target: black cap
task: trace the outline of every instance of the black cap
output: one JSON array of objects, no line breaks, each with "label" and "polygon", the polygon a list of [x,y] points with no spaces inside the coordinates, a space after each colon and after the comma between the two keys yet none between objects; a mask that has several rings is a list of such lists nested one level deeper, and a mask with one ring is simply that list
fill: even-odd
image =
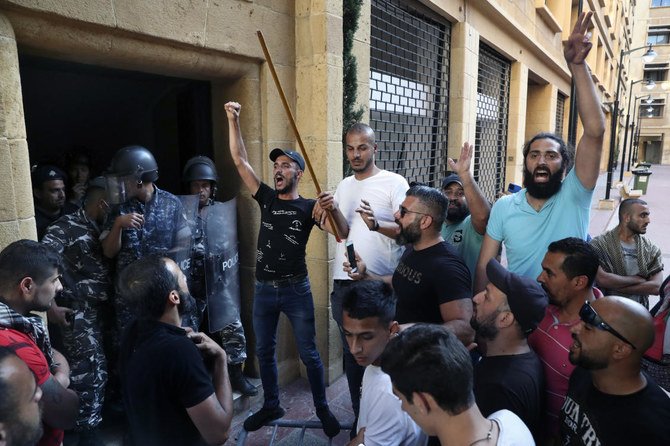
[{"label": "black cap", "polygon": [[305,170],[305,162],[302,156],[298,152],[291,150],[287,150],[276,148],[271,151],[270,156],[271,161],[275,161],[279,156],[284,155],[288,157],[297,163],[301,170]]},{"label": "black cap", "polygon": [[461,186],[463,186],[462,182],[459,176],[455,173],[452,173],[445,177],[442,183],[442,189],[446,188],[449,184],[453,183],[457,183]]},{"label": "black cap", "polygon": [[38,165],[34,167],[31,174],[33,187],[40,188],[44,182],[48,181],[57,180],[67,181],[67,176],[64,171],[53,165],[45,164],[43,165]]},{"label": "black cap", "polygon": [[516,320],[520,325],[524,333],[528,334],[534,330],[544,317],[546,308],[548,304],[548,298],[545,291],[538,282],[530,278],[518,275],[507,270],[496,259],[491,259],[488,263],[486,269],[488,280],[496,287],[506,294],[507,298],[508,304]]},{"label": "black cap", "polygon": [[95,188],[105,190],[107,189],[107,178],[103,176],[97,176],[89,181],[89,183],[88,187],[91,188]]}]

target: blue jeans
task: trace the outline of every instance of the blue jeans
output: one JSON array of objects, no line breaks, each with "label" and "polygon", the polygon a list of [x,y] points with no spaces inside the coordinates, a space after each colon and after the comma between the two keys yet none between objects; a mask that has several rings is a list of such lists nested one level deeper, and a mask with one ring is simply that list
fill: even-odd
[{"label": "blue jeans", "polygon": [[300,358],[306,367],[315,407],[318,409],[327,406],[325,391],[324,370],[315,342],[315,328],[314,305],[309,280],[306,278],[296,283],[276,287],[270,282],[264,282],[256,281],[253,309],[253,324],[256,336],[256,350],[260,368],[260,373],[264,394],[264,407],[270,409],[279,407],[278,375],[276,357],[276,333],[279,316],[282,311],[287,316],[292,326],[297,343]]}]

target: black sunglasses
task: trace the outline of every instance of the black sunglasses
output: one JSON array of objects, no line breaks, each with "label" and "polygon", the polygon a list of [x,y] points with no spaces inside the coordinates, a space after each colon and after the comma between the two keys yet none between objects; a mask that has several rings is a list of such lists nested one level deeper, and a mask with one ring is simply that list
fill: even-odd
[{"label": "black sunglasses", "polygon": [[637,349],[632,343],[603,320],[597,313],[593,308],[588,301],[581,307],[579,314],[580,319],[584,322],[596,328],[610,333],[615,336],[622,341],[630,345],[633,349]]},{"label": "black sunglasses", "polygon": [[432,219],[432,215],[431,214],[414,211],[409,210],[403,206],[401,204],[399,207],[399,213],[401,218],[402,218],[408,213],[412,213],[416,214],[430,216]]}]

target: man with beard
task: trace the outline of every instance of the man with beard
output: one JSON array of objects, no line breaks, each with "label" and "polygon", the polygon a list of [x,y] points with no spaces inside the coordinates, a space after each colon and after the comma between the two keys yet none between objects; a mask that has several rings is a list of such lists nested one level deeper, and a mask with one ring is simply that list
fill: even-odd
[{"label": "man with beard", "polygon": [[195,303],[188,291],[185,275],[172,259],[150,254],[131,264],[122,271],[119,283],[122,296],[136,308],[137,318],[131,322],[122,342],[120,362],[123,395],[132,443],[136,445],[186,445],[219,444],[226,442],[233,414],[232,395],[228,374],[226,353],[218,344],[204,334],[181,329],[181,318]]},{"label": "man with beard", "polygon": [[570,153],[564,141],[556,135],[542,132],[529,140],[523,147],[524,165],[524,189],[515,194],[502,197],[494,205],[491,213],[477,266],[475,285],[475,291],[481,291],[486,284],[485,269],[489,260],[497,255],[501,244],[505,245],[507,259],[510,271],[533,278],[539,275],[541,259],[551,241],[567,237],[578,237],[586,240],[589,221],[591,200],[598,176],[605,126],[601,105],[585,59],[592,46],[586,34],[590,25],[591,11],[580,15],[572,32],[564,46],[564,56],[572,75],[577,94],[577,104],[584,131],[577,147],[575,165],[563,179],[570,164]]},{"label": "man with beard", "polygon": [[538,325],[544,316],[547,305],[547,295],[539,284],[532,279],[509,272],[496,259],[491,259],[487,266],[487,275],[489,282],[485,290],[473,297],[473,313],[471,324],[475,331],[475,340],[482,355],[481,359],[474,367],[474,392],[477,405],[485,417],[501,409],[507,409],[519,416],[533,434],[536,443],[540,444],[544,393],[544,373],[541,361],[528,345],[527,337]]},{"label": "man with beard", "polygon": [[593,302],[595,298],[593,284],[598,266],[598,258],[594,249],[585,241],[574,237],[555,241],[550,244],[542,262],[542,272],[537,279],[549,296],[549,302],[544,317],[535,331],[530,334],[528,341],[530,346],[538,355],[543,363],[546,383],[546,411],[544,421],[546,434],[554,438],[558,432],[558,415],[568,389],[568,383],[574,367],[568,360],[568,350],[572,342],[570,329],[579,322],[579,311],[584,302]]},{"label": "man with beard", "polygon": [[[354,174],[343,179],[338,185],[335,193],[323,192],[319,197],[315,210],[315,217],[325,229],[331,232],[324,210],[331,212],[338,227],[338,233],[343,240],[336,245],[333,291],[331,295],[332,315],[342,333],[342,294],[354,282],[339,266],[346,258],[345,239],[354,243],[355,248],[361,257],[368,260],[367,269],[378,276],[391,275],[399,262],[404,248],[393,242],[399,229],[392,216],[402,202],[409,187],[407,182],[402,176],[379,168],[375,163],[377,148],[374,131],[367,124],[357,123],[348,128],[345,138],[345,153]],[[342,334],[343,353],[346,374],[355,416],[358,416],[360,389],[365,368],[357,364],[349,350],[347,341]],[[355,425],[352,434],[356,434]]]},{"label": "man with beard", "polygon": [[44,164],[34,167],[32,174],[32,180],[33,194],[35,201],[35,218],[37,230],[38,240],[41,240],[45,233],[48,226],[62,216],[76,211],[78,206],[66,201],[66,190],[65,186],[66,174],[56,166]]},{"label": "man with beard", "polygon": [[62,289],[60,278],[61,261],[58,255],[52,248],[31,240],[20,240],[10,244],[0,252],[0,345],[12,349],[30,368],[43,394],[41,403],[43,412],[43,433],[38,446],[59,446],[63,440],[64,429],[69,429],[73,427],[78,414],[79,399],[75,392],[68,389],[70,382],[70,370],[66,359],[61,353],[52,348],[46,326],[41,317],[30,312],[48,310],[53,303],[55,297]]},{"label": "man with beard", "polygon": [[25,363],[15,355],[12,349],[5,347],[0,347],[0,395],[3,395],[0,399],[0,446],[32,446],[36,444],[42,435],[41,417],[39,403],[42,396],[42,391],[36,383],[35,377]]},{"label": "man with beard", "polygon": [[474,147],[465,141],[458,162],[448,158],[449,165],[453,172],[442,181],[442,192],[449,200],[449,206],[446,221],[441,233],[443,238],[454,247],[456,251],[464,260],[474,281],[477,262],[490,213],[490,205],[483,195],[472,175],[470,167]]},{"label": "man with beard", "polygon": [[239,123],[241,104],[229,101],[225,106],[229,127],[229,144],[232,158],[241,178],[261,208],[261,222],[258,239],[256,262],[256,282],[253,306],[253,325],[257,340],[256,346],[264,397],[263,407],[244,421],[244,429],[254,432],[270,421],[282,417],[285,412],[279,401],[278,374],[275,353],[277,327],[280,313],[284,313],[288,318],[296,338],[300,357],[306,367],[317,415],[327,436],[334,437],[340,432],[340,424],[329,408],[325,392],[324,368],[316,347],[314,306],[305,258],[307,241],[315,222],[311,215],[316,201],[303,198],[298,194],[298,185],[305,167],[305,162],[301,155],[295,151],[276,148],[270,152],[270,158],[274,163],[273,174],[275,186],[274,190],[260,180],[249,162]]},{"label": "man with beard", "polygon": [[643,306],[629,299],[617,296],[607,296],[590,303],[584,303],[579,312],[580,320],[572,329],[574,341],[570,348],[569,360],[578,367],[572,375],[568,394],[560,413],[561,444],[566,446],[581,445],[624,445],[667,446],[670,442],[670,395],[644,374],[640,370],[642,354],[652,345],[654,334],[652,318]]},{"label": "man with beard", "polygon": [[661,250],[642,235],[646,233],[650,220],[650,211],[646,202],[640,199],[632,198],[621,202],[619,209],[619,223],[617,227],[593,239],[591,243],[598,254],[600,261],[596,282],[605,294],[615,294],[630,298],[649,309],[649,295],[658,295],[660,286],[663,281],[663,266]]},{"label": "man with beard", "polygon": [[396,239],[398,245],[408,245],[399,263],[392,276],[379,276],[367,270],[366,263],[357,255],[358,271],[353,273],[349,263],[345,262],[344,270],[355,280],[368,278],[382,280],[391,284],[398,299],[396,309],[396,320],[405,328],[417,322],[440,324],[457,335],[465,345],[469,345],[473,339],[474,332],[470,324],[472,314],[471,281],[466,265],[449,244],[441,237],[440,232],[446,216],[449,201],[439,190],[421,185],[415,185],[408,190],[405,199],[394,217],[401,230]]},{"label": "man with beard", "polygon": [[[190,288],[196,300],[196,305],[191,316],[191,323],[197,330],[202,326],[209,333],[206,323],[217,319],[217,312],[225,305],[230,314],[234,314],[230,321],[219,331],[211,335],[219,339],[228,356],[229,375],[232,388],[246,396],[255,396],[258,390],[247,380],[242,371],[243,364],[247,357],[245,332],[240,318],[238,305],[229,298],[224,301],[223,296],[224,292],[215,292],[211,289],[221,290],[211,285],[217,281],[224,282],[230,273],[223,274],[220,268],[211,268],[212,263],[220,264],[227,261],[230,257],[223,257],[222,253],[224,246],[235,246],[230,252],[238,256],[237,245],[237,238],[230,237],[230,231],[220,232],[220,217],[236,208],[228,208],[222,203],[215,200],[219,178],[213,161],[208,157],[200,155],[189,159],[184,167],[182,179],[187,185],[191,194],[198,194],[198,212],[195,218],[194,237],[191,260]],[[216,299],[214,308],[207,303],[212,298]],[[235,277],[235,286],[239,288],[239,283]]]}]

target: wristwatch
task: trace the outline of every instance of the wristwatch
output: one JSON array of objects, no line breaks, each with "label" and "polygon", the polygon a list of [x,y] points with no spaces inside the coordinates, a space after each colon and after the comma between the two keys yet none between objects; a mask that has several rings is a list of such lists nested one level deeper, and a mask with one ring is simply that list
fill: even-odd
[{"label": "wristwatch", "polygon": [[374,225],[368,230],[372,231],[378,231],[380,226],[378,220],[376,219],[374,221]]}]

